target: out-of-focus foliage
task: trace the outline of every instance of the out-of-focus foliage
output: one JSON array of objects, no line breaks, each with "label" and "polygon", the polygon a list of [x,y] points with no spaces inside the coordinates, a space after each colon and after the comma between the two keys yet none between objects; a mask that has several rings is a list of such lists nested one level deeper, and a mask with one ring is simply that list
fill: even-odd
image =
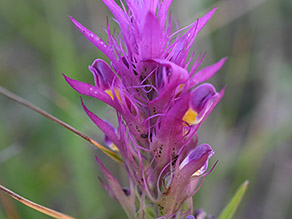
[{"label": "out-of-focus foliage", "polygon": [[[224,67],[212,80],[218,89],[226,86],[225,96],[219,105],[199,131],[200,143],[209,143],[216,152],[212,161],[220,160],[216,167],[206,180],[194,201],[195,207],[200,207],[210,214],[218,216],[241,182],[247,179],[250,181],[248,192],[234,218],[292,218],[291,204],[292,200],[292,160],[292,121],[291,117],[292,99],[292,3],[288,0],[233,0],[219,1],[185,0],[173,2],[172,13],[177,19],[180,26],[188,24],[216,5],[220,8],[199,36],[194,50],[198,53],[208,52],[204,64],[211,64],[222,57],[229,56],[229,60]],[[96,58],[106,58],[82,36],[66,16],[73,16],[101,36],[106,37],[102,28],[106,23],[106,16],[112,17],[101,1],[53,0],[0,0],[0,84],[67,122],[102,143],[103,136],[81,109],[78,94],[67,85],[61,76],[61,72],[79,80],[93,82],[87,67]],[[96,164],[94,154],[100,156],[107,166],[120,178],[123,185],[127,185],[127,180],[123,177],[124,173],[117,165],[83,140],[37,114],[0,95],[0,182],[9,188],[34,201],[79,218],[122,218],[124,214],[118,204],[110,198],[97,179],[101,174]],[[48,218],[0,194],[0,218],[6,218],[9,205],[12,218],[43,218]],[[97,114],[108,120],[112,120],[114,112],[101,103],[86,97],[85,100]]]},{"label": "out-of-focus foliage", "polygon": [[245,181],[238,189],[230,201],[220,214],[219,219],[232,219],[241,201],[244,196],[248,187],[248,181]]}]

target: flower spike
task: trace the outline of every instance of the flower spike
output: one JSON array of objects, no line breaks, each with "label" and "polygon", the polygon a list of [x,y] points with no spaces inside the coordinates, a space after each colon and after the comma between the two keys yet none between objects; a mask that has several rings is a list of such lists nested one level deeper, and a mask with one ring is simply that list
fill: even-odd
[{"label": "flower spike", "polygon": [[[85,111],[92,121],[104,132],[106,145],[121,156],[125,168],[129,176],[129,181],[132,186],[129,193],[125,193],[116,180],[98,159],[98,163],[104,174],[108,183],[101,181],[107,191],[119,201],[129,217],[151,218],[154,214],[156,218],[183,217],[192,214],[193,208],[191,198],[200,188],[205,178],[209,173],[207,169],[209,160],[214,153],[211,147],[206,144],[197,146],[198,139],[197,130],[223,96],[224,90],[217,92],[213,85],[207,83],[201,84],[212,77],[225,63],[225,58],[210,66],[197,71],[205,56],[199,56],[192,62],[195,52],[189,57],[189,52],[198,34],[215,12],[216,7],[187,27],[172,33],[172,22],[169,10],[172,0],[127,0],[117,3],[113,0],[102,0],[113,14],[120,29],[119,35],[112,33],[108,22],[106,29],[108,36],[107,44],[75,20],[70,18],[80,31],[102,52],[110,59],[110,64],[98,59],[89,67],[94,77],[95,85],[79,82],[64,76],[69,85],[79,93],[101,100],[116,110],[118,120],[118,124],[114,127],[91,112],[82,104]],[[149,210],[145,203],[151,203],[152,216],[148,215]],[[195,63],[190,67],[191,71],[187,69],[190,63]],[[130,198],[125,194],[130,194]]]}]

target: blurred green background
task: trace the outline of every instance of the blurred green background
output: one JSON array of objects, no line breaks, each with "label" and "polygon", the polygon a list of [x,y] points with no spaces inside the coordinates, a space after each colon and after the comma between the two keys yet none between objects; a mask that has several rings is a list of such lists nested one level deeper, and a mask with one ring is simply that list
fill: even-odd
[{"label": "blurred green background", "polygon": [[[201,207],[210,214],[218,216],[238,186],[247,178],[250,182],[248,191],[235,217],[243,219],[250,218],[265,219],[292,218],[292,117],[292,0],[230,0],[226,1],[202,0],[182,0],[174,2],[171,10],[181,27],[190,23],[214,7],[221,7],[201,33],[194,48],[197,54],[207,52],[207,56],[202,67],[213,63],[223,57],[228,56],[229,60],[211,81],[218,90],[226,86],[226,93],[219,105],[199,130],[199,141],[211,144],[216,153],[210,163],[220,160],[215,169],[206,179],[204,184],[194,199],[195,208]],[[103,135],[84,113],[80,105],[79,95],[65,83],[61,73],[83,81],[92,82],[92,77],[87,67],[97,58],[105,58],[74,26],[66,16],[72,16],[106,40],[103,28],[106,23],[106,16],[112,16],[101,1],[53,0],[0,0],[0,85],[5,87],[49,112],[100,142],[103,142]],[[95,155],[100,156],[107,166],[121,181],[123,185],[128,185],[121,168],[84,140],[36,113],[0,95],[0,183],[29,199],[46,206],[79,218],[126,218],[116,201],[111,199],[98,180],[98,176],[102,175],[95,161]],[[18,219],[50,218],[0,194],[0,218]],[[84,97],[85,102],[95,113],[110,121],[115,117],[114,111],[98,101]]]}]

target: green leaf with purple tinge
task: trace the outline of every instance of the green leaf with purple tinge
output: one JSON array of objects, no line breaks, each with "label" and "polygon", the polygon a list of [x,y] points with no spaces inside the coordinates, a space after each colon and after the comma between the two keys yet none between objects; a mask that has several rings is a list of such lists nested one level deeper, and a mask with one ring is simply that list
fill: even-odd
[{"label": "green leaf with purple tinge", "polygon": [[220,213],[219,219],[232,219],[244,195],[247,189],[249,182],[247,179],[238,189],[233,197],[226,207],[224,209],[221,214]]}]

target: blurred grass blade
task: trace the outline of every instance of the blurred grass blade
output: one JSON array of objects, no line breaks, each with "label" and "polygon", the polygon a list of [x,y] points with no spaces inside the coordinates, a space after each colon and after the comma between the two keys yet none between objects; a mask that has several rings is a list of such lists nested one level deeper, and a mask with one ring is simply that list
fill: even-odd
[{"label": "blurred grass blade", "polygon": [[220,213],[219,219],[232,219],[244,195],[247,189],[249,181],[248,183],[247,179],[238,189],[233,197],[226,207],[224,209],[221,214]]},{"label": "blurred grass blade", "polygon": [[11,197],[27,206],[36,210],[42,213],[57,219],[74,219],[74,218],[58,212],[40,205],[30,201],[29,200],[24,198],[8,189],[1,185],[0,186],[0,190]]},{"label": "blurred grass blade", "polygon": [[25,106],[44,116],[57,123],[76,134],[86,140],[92,144],[97,147],[114,160],[120,163],[122,163],[122,159],[121,158],[118,154],[111,150],[101,145],[97,142],[79,131],[71,126],[62,121],[54,116],[50,114],[26,100],[9,91],[1,86],[0,87],[0,94],[1,94]]},{"label": "blurred grass blade", "polygon": [[[0,193],[0,206],[1,204],[4,210],[4,215],[2,215],[3,218],[6,213],[6,215],[7,219],[21,219],[19,214],[16,208],[15,204],[11,199],[10,197],[4,194]],[[0,213],[0,217],[1,217],[1,211]]]}]

